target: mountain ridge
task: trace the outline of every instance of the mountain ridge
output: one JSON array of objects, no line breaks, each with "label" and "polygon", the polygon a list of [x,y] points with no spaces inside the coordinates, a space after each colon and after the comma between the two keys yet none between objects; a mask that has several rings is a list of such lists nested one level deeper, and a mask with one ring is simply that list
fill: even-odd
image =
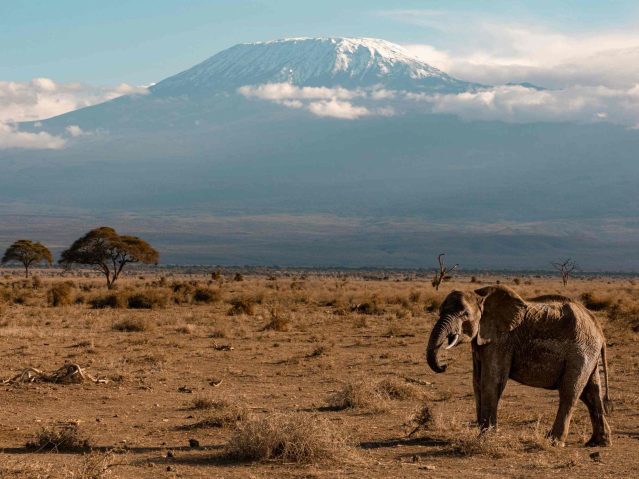
[{"label": "mountain ridge", "polygon": [[231,90],[241,86],[268,83],[289,83],[296,86],[357,87],[377,85],[397,89],[453,93],[475,89],[484,86],[454,78],[414,56],[398,45],[382,39],[338,37],[301,37],[263,42],[241,43],[224,50],[186,70],[163,80],[149,88],[152,93],[168,96],[180,95],[187,86],[193,91]]}]

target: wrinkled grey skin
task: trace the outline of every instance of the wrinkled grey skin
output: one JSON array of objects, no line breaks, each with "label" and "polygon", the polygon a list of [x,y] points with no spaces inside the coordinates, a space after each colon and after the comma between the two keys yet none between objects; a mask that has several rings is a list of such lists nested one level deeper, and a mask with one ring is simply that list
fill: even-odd
[{"label": "wrinkled grey skin", "polygon": [[[477,420],[481,430],[496,427],[498,402],[509,378],[526,385],[559,391],[560,403],[550,436],[557,445],[564,445],[574,407],[580,398],[589,409],[593,433],[586,446],[610,446],[611,434],[605,415],[609,408],[605,338],[598,323],[585,307],[567,298],[550,296],[526,302],[509,288],[502,286],[490,286],[471,292],[452,291],[445,299],[440,309],[440,317],[431,332],[426,351],[427,362],[433,371],[441,374],[447,368],[439,359],[440,351],[464,342],[471,342],[473,361],[473,384],[476,403]],[[603,362],[606,394],[603,400],[598,365],[600,358]]]}]

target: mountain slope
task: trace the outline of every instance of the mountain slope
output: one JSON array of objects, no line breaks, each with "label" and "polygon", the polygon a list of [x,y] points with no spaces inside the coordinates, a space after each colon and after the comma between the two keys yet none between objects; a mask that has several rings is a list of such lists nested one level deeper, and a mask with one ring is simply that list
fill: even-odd
[{"label": "mountain slope", "polygon": [[[352,91],[464,92],[481,86],[454,79],[403,52],[401,48],[375,39],[293,39],[262,43],[238,45],[152,87],[147,95],[128,96],[23,127],[64,135],[68,126],[77,125],[89,134],[70,139],[66,149],[50,151],[0,150],[0,200],[5,210],[13,203],[18,211],[54,214],[70,211],[110,224],[113,218],[136,218],[119,224],[145,223],[144,233],[159,240],[173,261],[225,262],[210,246],[214,241],[218,252],[232,247],[237,259],[251,246],[251,263],[317,264],[313,249],[322,244],[322,264],[407,266],[422,256],[429,264],[433,251],[448,245],[447,252],[468,266],[546,267],[550,255],[576,257],[584,267],[627,268],[623,256],[639,246],[639,228],[635,221],[639,200],[639,174],[635,152],[639,150],[639,132],[605,123],[583,125],[567,123],[511,124],[493,121],[465,121],[451,115],[427,114],[417,109],[400,111],[395,115],[366,115],[354,121],[317,116],[307,109],[237,94],[240,86],[279,82],[291,83],[302,98],[308,87],[345,88]],[[169,216],[205,225],[218,224],[209,218],[239,218],[231,230],[192,233],[187,242],[200,245],[187,253],[184,234],[166,223]],[[311,226],[328,216],[337,225],[295,233],[296,217]],[[290,222],[291,228],[278,227],[261,237],[274,217]],[[331,252],[331,244],[343,245],[341,252]],[[404,225],[400,235],[393,232],[396,223]],[[524,231],[520,244],[514,231]],[[571,224],[570,232],[562,231],[563,224]],[[601,255],[607,247],[615,254]],[[361,95],[349,101],[363,102]],[[517,259],[518,243],[523,255]]]},{"label": "mountain slope", "polygon": [[160,82],[151,88],[152,93],[167,96],[209,92],[219,90],[232,90],[244,85],[284,82],[299,86],[316,86],[356,88],[378,85],[388,88],[416,91],[461,92],[481,86],[453,78],[411,55],[398,45],[380,39],[328,38],[296,38],[266,42],[240,44],[228,49],[185,71]]}]

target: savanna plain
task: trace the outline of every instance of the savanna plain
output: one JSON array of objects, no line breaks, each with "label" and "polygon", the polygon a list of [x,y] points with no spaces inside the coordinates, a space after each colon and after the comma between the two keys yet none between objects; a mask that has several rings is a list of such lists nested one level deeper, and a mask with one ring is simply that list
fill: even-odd
[{"label": "savanna plain", "polygon": [[[163,477],[282,478],[495,477],[637,477],[639,462],[639,280],[629,277],[584,276],[562,285],[560,278],[541,275],[483,274],[456,276],[435,291],[427,274],[392,273],[269,271],[188,273],[183,270],[131,270],[109,291],[102,278],[89,271],[42,270],[23,280],[19,270],[6,269],[0,275],[0,478],[152,478]],[[424,350],[441,301],[453,289],[470,290],[498,282],[510,286],[524,298],[545,294],[564,294],[584,303],[602,323],[607,339],[611,394],[615,407],[610,419],[613,447],[585,448],[591,429],[587,408],[578,404],[565,448],[554,447],[546,438],[558,406],[557,392],[508,383],[499,408],[499,429],[480,435],[475,424],[470,345],[464,344],[447,352],[448,371],[436,375],[425,363]]]}]

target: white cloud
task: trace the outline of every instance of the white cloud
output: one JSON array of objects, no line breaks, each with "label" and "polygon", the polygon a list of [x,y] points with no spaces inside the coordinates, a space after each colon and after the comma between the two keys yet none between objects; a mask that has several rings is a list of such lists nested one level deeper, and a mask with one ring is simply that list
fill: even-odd
[{"label": "white cloud", "polygon": [[365,107],[355,106],[349,102],[344,102],[333,99],[326,101],[311,102],[308,107],[309,111],[314,114],[321,117],[329,117],[352,120],[355,119],[370,115],[372,113]]},{"label": "white cloud", "polygon": [[[57,83],[48,78],[36,78],[28,82],[18,82],[0,81],[0,148],[61,148],[67,143],[63,138],[51,135],[43,131],[37,133],[21,132],[15,124],[24,121],[32,121],[49,118],[71,111],[106,101],[126,94],[145,94],[149,91],[144,88],[131,86],[123,83],[115,87],[98,87],[77,83]],[[86,134],[79,126],[75,125],[66,129],[70,136],[77,137]]]},{"label": "white cloud", "polygon": [[78,125],[71,125],[66,127],[66,131],[73,137],[77,137],[82,136],[88,134],[82,130]]},{"label": "white cloud", "polygon": [[454,76],[467,80],[491,84],[527,81],[554,88],[564,88],[576,85],[598,86],[602,85],[613,88],[629,88],[639,80],[639,29],[635,28],[589,31],[565,32],[533,22],[524,23],[507,18],[489,18],[469,13],[413,9],[415,10],[392,10],[377,12],[383,16],[401,22],[419,26],[433,33],[432,38],[438,45],[428,43],[403,45],[413,54]]},{"label": "white cloud", "polygon": [[41,132],[35,133],[18,131],[15,126],[0,122],[0,149],[13,148],[44,149],[59,149],[64,147],[66,143],[65,139],[50,134],[45,132]]},{"label": "white cloud", "polygon": [[81,108],[99,103],[127,94],[144,94],[148,92],[145,88],[131,86],[123,83],[115,87],[98,87],[77,83],[57,83],[47,78],[37,78],[27,82],[16,82],[0,81],[0,121],[7,123],[12,122],[31,121],[44,119]]},{"label": "white cloud", "polygon": [[509,122],[567,121],[584,122],[607,121],[631,127],[639,124],[639,84],[629,89],[613,89],[606,87],[575,87],[559,90],[539,90],[517,86],[501,86],[481,91],[442,95],[416,94],[406,94],[406,99],[422,102],[429,111],[435,113],[451,113],[470,120],[497,120]]},{"label": "white cloud", "polygon": [[256,86],[242,86],[237,91],[244,96],[274,101],[289,100],[305,100],[322,99],[326,100],[337,99],[345,100],[354,98],[358,96],[363,96],[362,92],[340,88],[314,87],[300,87],[287,83],[269,83]]},{"label": "white cloud", "polygon": [[290,108],[299,109],[305,109],[316,116],[352,120],[371,115],[390,116],[394,114],[394,109],[388,105],[371,109],[366,106],[353,104],[352,100],[358,99],[364,101],[381,101],[394,99],[397,92],[378,88],[349,90],[344,88],[312,87],[300,87],[287,83],[271,83],[255,86],[243,86],[238,89],[238,93],[248,98],[255,98],[274,102]]}]

